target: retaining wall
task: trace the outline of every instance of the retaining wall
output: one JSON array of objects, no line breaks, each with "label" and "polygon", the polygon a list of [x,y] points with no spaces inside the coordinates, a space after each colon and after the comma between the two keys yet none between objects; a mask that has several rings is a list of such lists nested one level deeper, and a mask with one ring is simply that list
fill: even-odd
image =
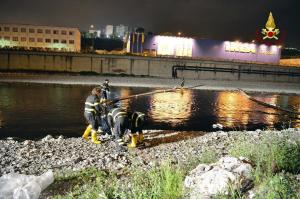
[{"label": "retaining wall", "polygon": [[244,63],[225,61],[218,61],[200,60],[185,58],[150,57],[117,55],[104,55],[90,54],[39,52],[15,51],[0,51],[0,70],[5,71],[28,70],[50,71],[71,72],[95,72],[101,74],[122,74],[133,75],[154,76],[168,78],[172,78],[172,66],[177,65],[181,65],[201,67],[216,68],[220,67],[232,69],[255,70],[281,72],[289,72],[293,74],[298,74],[298,76],[290,75],[281,75],[251,74],[249,71],[249,74],[233,72],[233,73],[212,71],[187,71],[183,70],[178,72],[177,76],[179,78],[183,77],[187,79],[206,79],[229,80],[265,81],[288,82],[300,82],[300,67],[292,67],[263,64]]}]

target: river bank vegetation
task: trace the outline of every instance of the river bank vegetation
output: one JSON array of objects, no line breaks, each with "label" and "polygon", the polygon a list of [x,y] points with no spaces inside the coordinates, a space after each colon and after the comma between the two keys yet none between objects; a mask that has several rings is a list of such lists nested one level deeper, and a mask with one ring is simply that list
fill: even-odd
[{"label": "river bank vegetation", "polygon": [[55,181],[49,188],[44,191],[43,196],[57,199],[78,198],[133,198],[142,199],[149,198],[156,199],[167,198],[171,199],[180,198],[187,198],[188,194],[183,182],[186,175],[200,163],[211,163],[215,162],[224,155],[238,157],[242,156],[248,159],[253,167],[251,177],[251,182],[246,190],[233,190],[228,184],[228,193],[216,195],[215,198],[300,198],[300,192],[299,172],[300,166],[300,132],[296,130],[284,130],[275,132],[271,131],[266,132],[246,133],[241,132],[235,135],[232,142],[226,148],[227,154],[223,151],[217,150],[215,146],[207,146],[200,155],[195,156],[191,155],[188,160],[180,163],[175,163],[170,159],[163,161],[150,169],[137,168],[133,167],[127,168],[120,171],[113,172],[106,170],[99,170],[96,168],[89,168],[78,171],[69,171],[57,173]]}]

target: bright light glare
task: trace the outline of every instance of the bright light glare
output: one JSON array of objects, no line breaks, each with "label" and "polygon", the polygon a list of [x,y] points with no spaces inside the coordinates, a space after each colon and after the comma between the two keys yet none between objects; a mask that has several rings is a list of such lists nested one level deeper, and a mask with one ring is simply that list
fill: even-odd
[{"label": "bright light glare", "polygon": [[166,36],[158,36],[157,41],[157,53],[158,55],[185,56],[191,57],[192,55],[193,39],[189,38],[174,37]]}]

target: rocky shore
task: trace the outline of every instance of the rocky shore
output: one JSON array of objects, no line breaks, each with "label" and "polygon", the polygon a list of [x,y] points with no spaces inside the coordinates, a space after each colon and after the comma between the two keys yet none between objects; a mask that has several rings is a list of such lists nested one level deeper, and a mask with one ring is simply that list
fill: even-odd
[{"label": "rocky shore", "polygon": [[184,163],[202,155],[209,148],[213,149],[219,157],[226,155],[228,146],[232,145],[239,136],[243,135],[247,135],[252,139],[258,139],[263,133],[269,133],[269,131],[245,131],[241,132],[237,131],[227,132],[219,131],[211,133],[195,132],[184,132],[156,131],[146,131],[145,136],[145,144],[141,147],[123,152],[119,152],[114,142],[110,140],[102,140],[102,143],[98,145],[93,144],[80,138],[65,138],[62,136],[55,138],[48,136],[40,140],[29,140],[19,141],[12,138],[8,138],[0,141],[0,176],[7,173],[14,172],[25,174],[40,174],[52,168],[54,171],[71,170],[77,170],[89,167],[95,167],[106,170],[118,170],[126,168],[137,167],[147,169],[162,162],[162,160],[168,160],[174,163]]},{"label": "rocky shore", "polygon": [[[179,165],[187,171],[191,171],[190,176],[185,179],[185,186],[194,189],[183,198],[198,198],[199,193],[206,195],[214,195],[218,192],[229,194],[226,190],[229,182],[233,179],[237,180],[237,187],[240,187],[239,180],[244,179],[242,188],[247,187],[246,190],[252,189],[246,193],[249,199],[253,191],[260,194],[258,185],[253,189],[253,182],[250,175],[251,165],[255,166],[252,160],[230,157],[230,150],[245,141],[252,143],[260,143],[268,137],[282,137],[291,135],[283,147],[288,143],[294,145],[294,140],[300,140],[300,129],[291,129],[280,130],[282,131],[270,130],[242,131],[229,131],[231,132],[218,131],[209,133],[201,132],[185,132],[154,130],[149,130],[145,131],[145,140],[144,144],[134,149],[129,149],[126,151],[119,151],[115,143],[108,138],[99,136],[102,141],[99,145],[94,144],[81,138],[64,138],[63,136],[53,137],[49,135],[40,140],[20,140],[13,138],[9,138],[0,140],[0,176],[5,174],[14,172],[23,174],[40,175],[51,169],[58,176],[70,172],[95,168],[100,171],[105,171],[108,173],[119,173],[118,175],[126,177],[129,171],[139,171],[143,170],[147,172],[152,169],[160,166],[167,162],[172,165]],[[52,187],[42,193],[42,198],[48,198],[56,194],[51,191],[57,189]],[[208,165],[202,164],[199,165],[199,159],[201,163],[210,163],[219,160],[218,163]],[[213,176],[218,176],[218,182],[214,183],[217,179]],[[195,171],[195,165],[198,165]],[[245,180],[244,176],[248,176]]]}]

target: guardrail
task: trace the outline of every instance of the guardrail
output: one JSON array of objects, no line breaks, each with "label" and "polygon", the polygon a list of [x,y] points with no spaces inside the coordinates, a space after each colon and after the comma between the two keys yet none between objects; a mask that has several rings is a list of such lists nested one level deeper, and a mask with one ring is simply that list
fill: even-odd
[{"label": "guardrail", "polygon": [[263,70],[249,69],[244,69],[239,66],[239,68],[232,68],[214,67],[210,67],[192,66],[188,66],[174,65],[172,68],[172,76],[173,78],[177,78],[177,71],[185,71],[183,70],[199,72],[204,71],[218,72],[233,73],[237,73],[239,78],[237,79],[240,79],[240,74],[244,73],[245,74],[253,74],[272,75],[285,76],[296,77],[300,77],[300,69],[299,72],[291,71],[277,71],[267,70],[261,69]]}]

